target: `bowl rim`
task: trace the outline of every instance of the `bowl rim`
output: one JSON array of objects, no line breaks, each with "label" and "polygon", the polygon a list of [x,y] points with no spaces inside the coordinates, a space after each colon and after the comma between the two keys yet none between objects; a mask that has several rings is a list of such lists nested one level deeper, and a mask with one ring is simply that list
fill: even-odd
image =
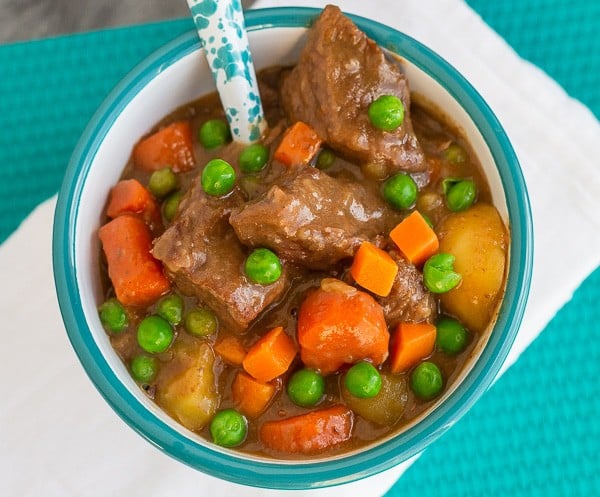
[{"label": "bowl rim", "polygon": [[[359,27],[384,47],[399,54],[432,77],[459,102],[479,129],[497,165],[507,204],[511,235],[509,272],[504,299],[500,308],[494,332],[470,371],[444,402],[417,424],[390,439],[360,452],[326,461],[268,461],[246,460],[243,453],[214,449],[191,440],[153,415],[136,399],[117,376],[101,353],[87,325],[78,289],[78,269],[76,265],[75,232],[81,193],[96,153],[114,120],[145,85],[169,66],[201,47],[195,31],[191,30],[158,49],[136,66],[111,92],[93,116],[77,144],[68,165],[58,197],[53,226],[53,269],[58,301],[69,339],[84,369],[95,386],[115,412],[129,425],[152,444],[181,462],[211,475],[240,484],[277,489],[301,489],[322,487],[351,482],[384,471],[415,455],[440,436],[467,411],[492,383],[506,358],[521,324],[529,292],[533,263],[533,231],[531,210],[526,186],[518,160],[505,132],[495,115],[472,85],[445,60],[418,41],[390,27],[363,17],[347,14]],[[276,7],[246,11],[245,16],[248,32],[276,28],[308,28],[321,9],[301,7]]]}]

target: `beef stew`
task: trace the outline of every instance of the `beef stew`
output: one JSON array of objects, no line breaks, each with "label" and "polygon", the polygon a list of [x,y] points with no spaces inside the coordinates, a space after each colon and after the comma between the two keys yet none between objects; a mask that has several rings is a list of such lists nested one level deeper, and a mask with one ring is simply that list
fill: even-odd
[{"label": "beef stew", "polygon": [[[409,92],[409,84],[398,66],[334,7],[327,7],[312,29],[299,63],[293,68],[270,68],[258,74],[269,130],[257,152],[266,152],[267,161],[241,159],[248,147],[230,142],[225,128],[214,123],[226,121],[216,93],[177,109],[140,141],[107,203],[108,219],[100,230],[105,258],[106,302],[99,309],[115,350],[129,368],[142,389],[179,423],[222,446],[283,459],[332,455],[362,447],[401,429],[437,402],[464,368],[492,322],[505,280],[508,234],[490,200],[489,189],[470,147],[440,111]],[[375,127],[367,109],[380,96],[394,95],[403,104],[403,122],[390,132]],[[309,151],[304,155],[281,153],[300,135]],[[138,227],[131,231],[110,228],[124,220]],[[133,272],[127,270],[127,261],[140,261]],[[295,134],[297,121],[307,127]],[[101,232],[113,232],[109,242]]]}]

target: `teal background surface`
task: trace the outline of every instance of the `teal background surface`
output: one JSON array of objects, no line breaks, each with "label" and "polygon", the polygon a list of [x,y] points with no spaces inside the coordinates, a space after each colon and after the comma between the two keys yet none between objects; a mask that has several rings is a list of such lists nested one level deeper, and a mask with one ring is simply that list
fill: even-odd
[{"label": "teal background surface", "polygon": [[[432,445],[391,490],[387,497],[507,495],[514,497],[578,495],[597,495],[600,488],[600,390],[598,379],[600,372],[600,270],[595,271],[519,360],[446,435]],[[92,114],[115,84],[138,62],[162,44],[193,27],[191,20],[185,19],[0,46],[0,236],[0,242],[5,240],[35,206],[56,192],[76,141]],[[543,69],[600,117],[600,1],[534,0],[491,2],[483,0],[469,0],[469,4],[524,57]]]}]

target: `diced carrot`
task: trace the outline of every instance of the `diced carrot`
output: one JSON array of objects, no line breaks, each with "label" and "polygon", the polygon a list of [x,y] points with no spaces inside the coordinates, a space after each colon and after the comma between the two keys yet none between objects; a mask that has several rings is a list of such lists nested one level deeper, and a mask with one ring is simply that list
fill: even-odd
[{"label": "diced carrot", "polygon": [[239,371],[236,376],[232,384],[232,399],[236,407],[245,415],[254,418],[260,416],[266,409],[277,391],[277,386],[272,383],[263,383],[253,378],[243,371]]},{"label": "diced carrot", "polygon": [[397,373],[406,371],[423,359],[429,356],[433,351],[436,339],[436,328],[433,324],[427,323],[399,323],[393,335],[392,340],[390,359],[390,368],[393,373]]},{"label": "diced carrot", "polygon": [[389,254],[369,242],[365,241],[360,246],[354,257],[350,272],[357,284],[379,296],[386,297],[390,292],[398,271],[398,267],[395,261],[391,258]]},{"label": "diced carrot", "polygon": [[308,164],[318,151],[322,141],[317,134],[314,129],[302,121],[298,121],[286,130],[280,143],[274,153],[273,157],[277,160],[288,166],[295,166]]},{"label": "diced carrot", "polygon": [[295,344],[291,339],[284,331],[283,327],[276,327],[269,331],[264,336],[251,346],[246,355],[243,361],[243,366],[246,371],[256,379],[263,382],[270,381],[284,373],[290,366],[297,352]]},{"label": "diced carrot", "polygon": [[193,150],[193,141],[191,125],[188,121],[177,121],[163,128],[138,142],[133,150],[133,161],[136,167],[149,172],[167,167],[171,167],[176,172],[186,171],[191,169],[195,166],[195,162]]},{"label": "diced carrot", "polygon": [[150,222],[155,222],[160,219],[160,211],[156,201],[150,192],[136,179],[120,180],[111,190],[110,199],[107,208],[107,215],[113,219],[123,214],[136,214],[141,215],[144,220]]},{"label": "diced carrot", "polygon": [[282,452],[311,454],[323,450],[348,440],[351,436],[354,418],[352,411],[347,407],[340,405],[330,407],[283,419],[264,422],[259,429],[259,438],[266,448]]},{"label": "diced carrot", "polygon": [[130,215],[123,215],[114,219],[100,228],[99,235],[108,264],[108,273],[113,285],[118,300],[125,305],[142,306],[150,304],[169,291],[171,282],[163,275],[161,263],[150,254],[152,237],[149,227],[140,219]]},{"label": "diced carrot", "polygon": [[345,364],[351,364],[363,359],[368,359],[376,365],[383,363],[388,355],[389,335],[382,308],[372,296],[336,279],[328,278],[322,281],[320,288],[309,293],[302,303],[298,314],[297,333],[302,362],[308,367],[319,370],[323,374],[329,374],[338,370]]},{"label": "diced carrot", "polygon": [[215,352],[226,362],[235,366],[241,366],[243,361],[246,356],[246,351],[241,341],[238,337],[231,335],[226,335],[216,341],[214,348]]},{"label": "diced carrot", "polygon": [[423,217],[418,211],[414,211],[394,228],[390,233],[390,237],[409,261],[415,265],[420,265],[437,252],[439,248],[439,241],[436,234]]}]

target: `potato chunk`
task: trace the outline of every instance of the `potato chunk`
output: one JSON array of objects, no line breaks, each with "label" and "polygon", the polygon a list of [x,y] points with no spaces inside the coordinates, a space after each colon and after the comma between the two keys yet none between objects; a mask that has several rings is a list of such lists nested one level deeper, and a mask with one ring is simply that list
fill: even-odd
[{"label": "potato chunk", "polygon": [[218,407],[218,397],[215,378],[214,367],[215,358],[211,347],[208,343],[198,340],[187,342],[177,342],[172,350],[174,355],[171,367],[163,371],[157,381],[156,400],[158,404],[183,425],[193,431],[201,430],[210,420]]},{"label": "potato chunk", "polygon": [[396,423],[403,415],[408,398],[408,388],[406,375],[402,374],[381,373],[382,385],[380,392],[374,397],[370,398],[359,398],[352,395],[347,389],[342,381],[342,395],[347,406],[357,414],[370,421],[383,426],[390,426]]},{"label": "potato chunk", "polygon": [[438,231],[440,242],[440,252],[450,253],[455,256],[454,270],[463,276],[460,286],[440,296],[441,300],[447,311],[453,314],[471,330],[477,332],[483,331],[492,317],[495,310],[498,298],[502,290],[505,272],[508,237],[505,227],[496,208],[488,204],[477,204],[466,211],[451,214],[444,219]]}]

